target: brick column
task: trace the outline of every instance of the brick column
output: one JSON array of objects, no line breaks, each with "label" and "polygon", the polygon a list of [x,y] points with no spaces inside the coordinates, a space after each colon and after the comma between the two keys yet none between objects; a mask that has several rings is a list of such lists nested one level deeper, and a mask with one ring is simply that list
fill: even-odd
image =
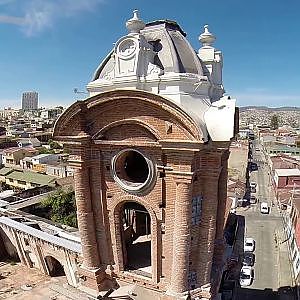
[{"label": "brick column", "polygon": [[222,169],[219,177],[218,186],[218,205],[217,212],[216,229],[216,233],[214,245],[213,266],[214,276],[214,280],[212,288],[213,295],[215,295],[218,291],[225,263],[224,256],[225,246],[224,231],[226,210],[227,192],[227,167],[228,151],[223,154],[222,161]]},{"label": "brick column", "polygon": [[223,237],[225,221],[226,203],[227,199],[227,189],[228,167],[228,163],[229,151],[227,151],[223,153],[222,162],[222,169],[219,177],[218,188],[218,209],[217,222],[217,226],[216,239],[223,239]]},{"label": "brick column", "polygon": [[190,175],[185,177],[175,178],[176,184],[176,194],[175,207],[174,218],[173,241],[173,253],[172,270],[170,286],[169,290],[170,294],[179,294],[184,292],[188,290],[189,257],[190,253],[190,233],[191,211],[191,179]]},{"label": "brick column", "polygon": [[80,232],[81,241],[83,256],[83,266],[88,269],[96,269],[100,267],[100,262],[97,244],[95,230],[95,226],[93,213],[92,208],[90,188],[89,170],[86,166],[82,164],[80,168],[75,168],[74,180],[75,182],[75,190],[77,210],[79,232]]},{"label": "brick column", "polygon": [[93,207],[95,223],[95,231],[96,237],[98,244],[98,248],[100,256],[100,261],[103,266],[112,263],[112,256],[109,250],[108,245],[110,245],[110,241],[107,235],[109,231],[108,232],[107,224],[109,224],[108,216],[106,216],[107,207],[106,192],[101,189],[105,189],[105,185],[103,182],[102,184],[103,176],[101,173],[100,157],[91,161],[91,174],[90,178],[91,186],[91,192]]},{"label": "brick column", "polygon": [[213,170],[207,169],[205,174],[200,178],[205,182],[204,189],[204,196],[202,212],[201,223],[201,229],[200,233],[201,239],[207,243],[201,245],[198,262],[197,272],[198,282],[200,286],[205,284],[210,283],[211,271],[212,263],[213,259],[214,245],[216,233],[216,225],[218,202],[218,186],[219,170]]}]

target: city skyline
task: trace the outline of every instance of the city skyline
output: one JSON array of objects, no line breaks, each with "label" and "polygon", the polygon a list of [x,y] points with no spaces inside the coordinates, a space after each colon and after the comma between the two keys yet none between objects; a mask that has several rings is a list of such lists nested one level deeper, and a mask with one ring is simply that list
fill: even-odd
[{"label": "city skyline", "polygon": [[300,47],[300,42],[295,39],[300,23],[297,14],[300,4],[290,1],[289,5],[276,1],[266,1],[262,3],[256,0],[249,3],[240,3],[236,0],[218,4],[194,1],[184,7],[178,3],[152,1],[148,3],[144,1],[133,1],[129,4],[118,1],[91,0],[87,1],[46,1],[28,0],[24,1],[10,0],[0,0],[0,37],[2,41],[2,54],[0,60],[0,80],[1,84],[0,101],[0,108],[9,107],[20,108],[22,92],[35,89],[40,95],[40,106],[53,107],[57,105],[68,106],[77,99],[84,98],[84,94],[74,94],[74,88],[84,91],[98,65],[107,55],[117,40],[127,33],[125,22],[131,17],[133,8],[139,9],[141,19],[147,22],[159,19],[174,19],[187,34],[188,39],[196,51],[201,47],[198,38],[205,24],[209,24],[209,29],[216,37],[215,47],[224,53],[224,85],[226,92],[238,101],[238,106],[257,105],[265,105],[270,107],[287,106],[299,106],[300,88],[298,84],[300,77],[298,70],[300,66],[299,60],[294,60],[294,55]]}]

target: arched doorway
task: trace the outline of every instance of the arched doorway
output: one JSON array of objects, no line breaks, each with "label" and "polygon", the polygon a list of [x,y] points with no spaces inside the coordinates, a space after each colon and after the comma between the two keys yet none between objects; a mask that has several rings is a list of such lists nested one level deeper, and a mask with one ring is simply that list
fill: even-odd
[{"label": "arched doorway", "polygon": [[144,206],[135,202],[126,202],[121,208],[121,212],[120,216],[121,220],[121,232],[123,248],[124,270],[136,273],[143,276],[150,277],[152,276],[151,256],[151,219],[148,212]]},{"label": "arched doorway", "polygon": [[0,258],[2,261],[11,259],[12,260],[15,262],[20,262],[20,259],[17,250],[15,246],[10,239],[2,229],[0,227]]},{"label": "arched doorway", "polygon": [[49,275],[52,277],[65,276],[65,273],[63,265],[56,259],[54,257],[50,256],[46,256],[45,259],[46,264],[48,269]]}]

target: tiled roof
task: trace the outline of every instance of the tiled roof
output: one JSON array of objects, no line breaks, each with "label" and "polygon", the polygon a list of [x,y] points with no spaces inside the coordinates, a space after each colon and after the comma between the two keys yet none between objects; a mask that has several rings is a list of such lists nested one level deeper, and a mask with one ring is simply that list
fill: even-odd
[{"label": "tiled roof", "polygon": [[6,176],[6,178],[11,179],[17,180],[34,183],[42,185],[48,184],[55,180],[57,178],[52,176],[51,176],[33,172],[27,171],[13,171],[13,172]]},{"label": "tiled roof", "polygon": [[12,172],[13,170],[13,169],[6,167],[4,167],[0,169],[0,177],[1,175],[4,176]]},{"label": "tiled roof", "polygon": [[300,176],[300,170],[298,169],[275,169],[275,174],[276,172],[278,176]]}]

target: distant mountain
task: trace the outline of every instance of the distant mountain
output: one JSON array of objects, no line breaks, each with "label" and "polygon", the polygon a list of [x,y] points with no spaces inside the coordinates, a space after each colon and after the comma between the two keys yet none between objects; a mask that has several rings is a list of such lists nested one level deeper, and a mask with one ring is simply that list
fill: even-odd
[{"label": "distant mountain", "polygon": [[264,106],[246,106],[242,107],[239,107],[240,112],[241,111],[254,110],[261,110],[276,111],[300,111],[300,107],[281,107],[275,108]]}]

